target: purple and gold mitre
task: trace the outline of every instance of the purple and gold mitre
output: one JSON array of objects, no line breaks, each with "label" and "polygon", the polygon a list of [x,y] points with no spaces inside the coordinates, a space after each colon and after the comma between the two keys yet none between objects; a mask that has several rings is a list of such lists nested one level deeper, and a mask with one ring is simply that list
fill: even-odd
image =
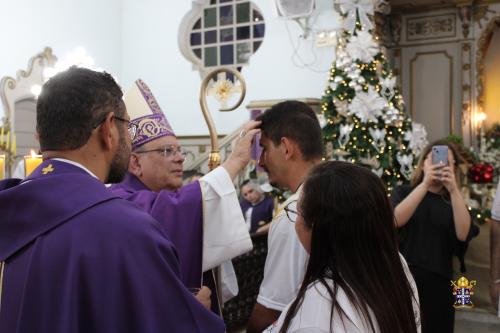
[{"label": "purple and gold mitre", "polygon": [[136,80],[134,85],[124,96],[124,102],[131,119],[131,124],[135,124],[137,127],[137,133],[132,143],[133,149],[135,149],[148,142],[164,136],[176,136],[172,129],[160,107],[148,86],[143,81],[139,79]]}]

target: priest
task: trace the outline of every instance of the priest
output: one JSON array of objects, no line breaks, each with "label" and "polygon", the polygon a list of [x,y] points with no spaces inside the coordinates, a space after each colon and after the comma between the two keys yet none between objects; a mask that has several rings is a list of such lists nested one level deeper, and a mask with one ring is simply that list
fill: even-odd
[{"label": "priest", "polygon": [[174,246],[157,221],[134,205],[107,190],[103,183],[121,181],[127,169],[134,132],[128,130],[129,117],[123,103],[121,90],[110,74],[73,67],[50,79],[44,86],[37,102],[37,129],[44,161],[26,180],[12,179],[0,181],[0,332],[37,333],[91,332],[98,333],[142,332],[224,332],[225,328],[222,320],[204,307],[181,282],[178,259]]},{"label": "priest", "polygon": [[[127,175],[122,183],[111,186],[110,191],[132,202],[159,221],[166,233],[174,243],[178,251],[183,281],[188,288],[197,288],[206,283],[212,290],[215,286],[214,277],[210,270],[223,263],[223,274],[233,278],[227,289],[235,293],[237,289],[230,259],[251,250],[252,245],[239,204],[235,188],[232,181],[250,160],[250,149],[253,138],[258,131],[258,122],[252,121],[245,124],[230,156],[222,165],[198,180],[186,186],[182,186],[183,165],[185,154],[179,144],[173,130],[148,86],[141,80],[137,80],[133,86],[124,96],[124,101],[132,119],[128,129],[136,132],[136,136],[132,143],[132,152]],[[215,312],[220,311],[217,307],[221,300],[217,291],[213,290],[212,306]],[[207,273],[202,277],[203,271]]]}]

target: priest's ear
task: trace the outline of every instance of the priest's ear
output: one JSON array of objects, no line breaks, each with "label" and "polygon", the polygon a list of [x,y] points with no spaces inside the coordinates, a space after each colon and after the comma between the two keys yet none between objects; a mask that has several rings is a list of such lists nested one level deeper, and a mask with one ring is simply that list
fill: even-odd
[{"label": "priest's ear", "polygon": [[117,120],[113,119],[114,115],[111,111],[106,116],[96,128],[99,142],[101,143],[101,147],[105,150],[110,151],[118,144],[119,140],[119,134],[120,136],[119,130],[117,127],[116,121]]},{"label": "priest's ear", "polygon": [[132,151],[130,158],[128,170],[129,172],[139,178],[140,177],[142,176],[142,171],[141,162],[139,156],[140,155],[133,152]]}]

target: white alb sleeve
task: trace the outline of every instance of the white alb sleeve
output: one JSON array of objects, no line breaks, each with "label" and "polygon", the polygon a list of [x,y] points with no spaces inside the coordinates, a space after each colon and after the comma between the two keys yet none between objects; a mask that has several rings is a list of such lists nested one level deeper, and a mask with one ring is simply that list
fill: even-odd
[{"label": "white alb sleeve", "polygon": [[238,200],[235,188],[227,171],[222,167],[218,167],[200,179],[200,183],[203,200],[203,247],[202,270],[206,271],[220,265],[224,262],[251,250],[253,246],[250,237]]}]

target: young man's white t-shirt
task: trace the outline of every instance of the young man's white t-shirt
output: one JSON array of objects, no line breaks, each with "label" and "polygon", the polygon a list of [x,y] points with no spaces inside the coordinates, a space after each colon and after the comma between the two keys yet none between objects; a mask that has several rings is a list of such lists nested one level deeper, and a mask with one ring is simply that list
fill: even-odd
[{"label": "young man's white t-shirt", "polygon": [[283,208],[289,204],[292,209],[296,210],[296,201],[298,200],[301,187],[282,204],[279,209],[271,224],[268,237],[268,251],[264,271],[264,277],[260,287],[259,294],[257,298],[258,303],[270,309],[281,311],[294,299],[297,293],[304,276],[308,255],[297,237],[295,230],[295,224],[289,220],[286,213]]}]

